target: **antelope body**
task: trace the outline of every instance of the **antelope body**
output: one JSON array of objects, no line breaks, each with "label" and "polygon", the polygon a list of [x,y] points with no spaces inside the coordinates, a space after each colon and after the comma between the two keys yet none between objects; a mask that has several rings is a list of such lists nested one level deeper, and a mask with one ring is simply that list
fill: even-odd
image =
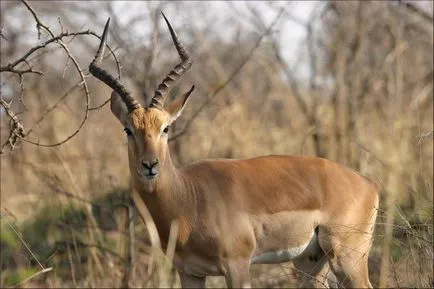
[{"label": "antelope body", "polygon": [[323,278],[323,284],[327,285],[326,276],[328,267],[335,274],[338,284],[347,287],[371,287],[368,275],[368,258],[379,200],[376,186],[370,180],[343,166],[321,158],[289,156],[268,156],[239,160],[225,159],[203,160],[180,169],[175,168],[170,157],[167,142],[170,124],[180,115],[194,87],[164,108],[164,97],[172,83],[178,79],[193,63],[167,20],[164,16],[181,60],[159,86],[149,107],[142,107],[122,84],[98,66],[101,61],[106,41],[109,20],[105,27],[100,46],[94,60],[89,67],[92,74],[114,89],[111,98],[111,110],[124,126],[128,136],[128,148],[129,164],[134,191],[133,199],[142,216],[146,215],[145,205],[154,221],[164,248],[167,244],[172,222],[178,222],[178,233],[174,261],[183,287],[205,287],[205,276],[224,275],[229,287],[250,287],[249,268],[251,264],[293,262],[296,268],[315,278],[302,285],[315,286]]}]

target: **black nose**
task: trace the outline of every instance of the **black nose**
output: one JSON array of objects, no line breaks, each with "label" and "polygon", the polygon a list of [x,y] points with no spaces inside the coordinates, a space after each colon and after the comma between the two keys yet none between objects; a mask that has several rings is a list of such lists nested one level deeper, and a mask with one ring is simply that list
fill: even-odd
[{"label": "black nose", "polygon": [[158,163],[158,159],[154,159],[153,161],[142,161],[142,166],[146,169],[147,169],[151,172],[152,172],[152,168],[154,168]]}]

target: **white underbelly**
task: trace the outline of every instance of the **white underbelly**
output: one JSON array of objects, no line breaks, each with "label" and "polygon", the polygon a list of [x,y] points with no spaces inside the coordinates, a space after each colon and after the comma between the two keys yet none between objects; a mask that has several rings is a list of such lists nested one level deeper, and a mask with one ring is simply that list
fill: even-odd
[{"label": "white underbelly", "polygon": [[297,246],[270,251],[260,252],[251,257],[250,262],[252,264],[270,264],[288,262],[297,258],[311,254],[316,254],[320,248],[318,242],[317,234],[313,231],[312,237],[309,241],[303,244]]},{"label": "white underbelly", "polygon": [[253,256],[250,261],[251,264],[260,264],[281,263],[291,261],[302,254],[308,245],[309,244],[305,244],[305,245],[293,248],[281,249],[282,250],[273,251],[269,251],[264,253],[260,255]]}]

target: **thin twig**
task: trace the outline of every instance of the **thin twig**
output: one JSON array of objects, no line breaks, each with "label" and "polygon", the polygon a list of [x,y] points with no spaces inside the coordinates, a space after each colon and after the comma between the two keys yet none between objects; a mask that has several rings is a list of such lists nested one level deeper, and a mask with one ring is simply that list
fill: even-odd
[{"label": "thin twig", "polygon": [[12,287],[14,288],[19,288],[30,280],[42,274],[52,271],[53,268],[51,267],[43,269],[40,271],[39,271],[25,279],[17,284]]},{"label": "thin twig", "polygon": [[18,232],[14,227],[8,220],[6,216],[4,219],[9,227],[12,229],[19,239],[29,252],[41,268],[42,270],[46,270],[46,269],[40,262],[36,256],[29,247]]},{"label": "thin twig", "polygon": [[251,58],[254,53],[257,49],[265,36],[269,35],[272,29],[276,24],[285,11],[282,8],[279,13],[273,21],[268,27],[265,31],[257,40],[254,46],[247,55],[244,59],[237,67],[229,76],[225,82],[224,82],[208,95],[207,99],[203,102],[195,112],[191,118],[186,121],[186,123],[182,129],[169,138],[169,141],[172,141],[181,136],[185,134],[193,122],[208,104],[227,86],[242,69],[245,65]]}]

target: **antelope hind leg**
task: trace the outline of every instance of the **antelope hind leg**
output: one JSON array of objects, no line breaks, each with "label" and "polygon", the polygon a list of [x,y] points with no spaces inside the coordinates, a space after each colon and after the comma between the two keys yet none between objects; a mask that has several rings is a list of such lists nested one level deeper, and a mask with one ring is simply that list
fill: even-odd
[{"label": "antelope hind leg", "polygon": [[250,274],[249,272],[250,264],[249,260],[229,260],[226,265],[225,276],[228,288],[251,288]]},{"label": "antelope hind leg", "polygon": [[307,259],[298,260],[294,260],[293,262],[295,269],[296,276],[298,280],[297,287],[300,288],[337,288],[336,278],[331,270],[326,257],[322,259],[317,261],[311,261]]}]

